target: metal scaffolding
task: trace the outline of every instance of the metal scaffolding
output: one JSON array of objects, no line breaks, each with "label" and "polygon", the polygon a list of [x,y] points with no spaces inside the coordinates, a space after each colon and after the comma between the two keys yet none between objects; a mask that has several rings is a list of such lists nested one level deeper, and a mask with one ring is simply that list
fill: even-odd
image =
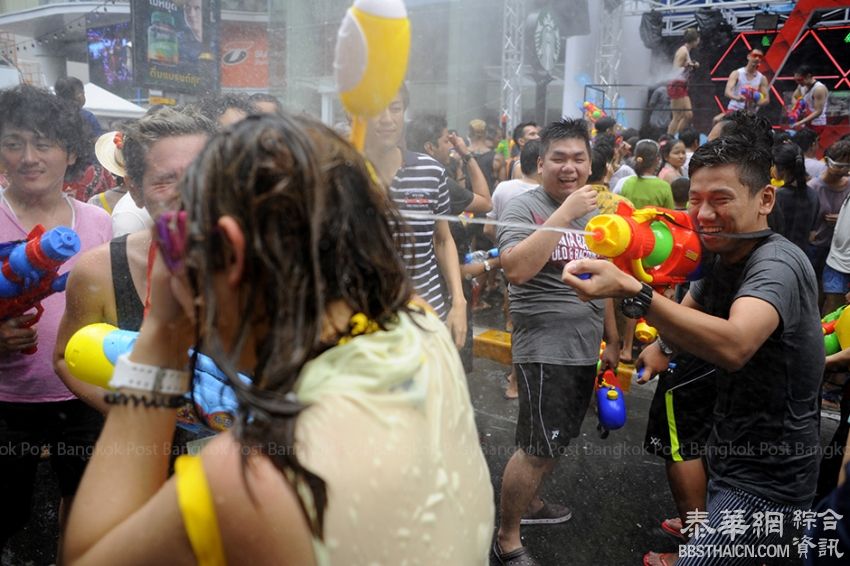
[{"label": "metal scaffolding", "polygon": [[[625,10],[625,0],[604,0],[604,11],[600,14],[601,22],[597,46],[594,73],[595,82],[602,85],[616,85],[619,81],[619,72],[622,49],[623,17]],[[605,89],[607,101],[603,101],[603,105],[615,105],[619,96],[618,91]]]},{"label": "metal scaffolding", "polygon": [[[735,32],[749,31],[753,29],[755,17],[760,14],[770,13],[778,16],[778,27],[782,28],[794,5],[787,0],[629,0],[628,15],[638,15],[651,10],[664,14],[664,25],[662,33],[666,36],[682,35],[687,28],[696,26],[695,11],[702,8],[710,8],[721,11],[725,19]],[[823,10],[819,21],[821,25],[845,25],[850,23],[850,8]]]},{"label": "metal scaffolding", "polygon": [[504,0],[503,21],[503,36],[501,78],[501,109],[506,121],[506,132],[510,135],[514,127],[521,122],[522,104],[522,86],[523,54],[525,18],[525,0]]}]

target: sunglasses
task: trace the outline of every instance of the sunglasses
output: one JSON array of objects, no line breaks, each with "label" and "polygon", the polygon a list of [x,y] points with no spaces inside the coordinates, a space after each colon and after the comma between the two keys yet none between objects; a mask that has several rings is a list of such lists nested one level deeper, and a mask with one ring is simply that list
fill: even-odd
[{"label": "sunglasses", "polygon": [[829,157],[825,157],[825,160],[828,166],[828,167],[836,169],[850,169],[850,163],[837,162],[833,160]]},{"label": "sunglasses", "polygon": [[157,243],[160,253],[167,267],[171,273],[176,273],[182,270],[187,249],[187,220],[188,216],[186,210],[168,211],[161,214],[155,222],[155,231]]}]

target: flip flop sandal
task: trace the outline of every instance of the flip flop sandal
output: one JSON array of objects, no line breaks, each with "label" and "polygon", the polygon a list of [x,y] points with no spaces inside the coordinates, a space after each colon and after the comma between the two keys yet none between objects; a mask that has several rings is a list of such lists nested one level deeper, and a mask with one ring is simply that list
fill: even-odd
[{"label": "flip flop sandal", "polygon": [[671,519],[665,519],[661,524],[661,529],[666,533],[680,540],[687,540],[685,536],[681,533],[681,529],[674,526]]},{"label": "flip flop sandal", "polygon": [[539,566],[539,564],[529,553],[527,547],[522,546],[517,549],[506,553],[502,553],[497,541],[493,545],[493,553],[502,566]]}]

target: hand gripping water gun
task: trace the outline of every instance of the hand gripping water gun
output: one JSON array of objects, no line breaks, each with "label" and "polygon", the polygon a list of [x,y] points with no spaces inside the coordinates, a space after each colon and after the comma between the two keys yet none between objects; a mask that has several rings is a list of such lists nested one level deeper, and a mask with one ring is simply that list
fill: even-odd
[{"label": "hand gripping water gun", "polygon": [[[44,312],[41,301],[54,293],[64,291],[68,274],[58,275],[58,270],[62,264],[79,252],[81,243],[79,237],[72,229],[61,226],[46,231],[42,225],[36,225],[28,235],[26,240],[16,241],[0,244],[0,259],[2,263],[0,270],[0,321],[21,316],[32,309],[36,309],[36,317],[26,325],[31,326],[38,322]],[[36,346],[23,351],[24,354],[34,354],[37,350]]]},{"label": "hand gripping water gun", "polygon": [[847,305],[843,305],[822,319],[822,328],[824,336],[824,345],[826,355],[831,355],[839,352],[850,345],[850,309],[846,309]]},{"label": "hand gripping water gun", "polygon": [[699,236],[686,212],[654,207],[647,207],[636,210],[622,201],[617,208],[616,214],[604,214],[593,217],[584,228],[589,234],[585,236],[588,248],[596,254],[611,258],[617,267],[659,291],[674,285],[698,278],[702,252]]},{"label": "hand gripping water gun", "polygon": [[596,385],[596,395],[599,423],[597,427],[600,433],[601,438],[606,438],[611,430],[616,430],[624,426],[626,419],[626,410],[624,396],[615,374],[610,368],[598,374]]},{"label": "hand gripping water gun", "polygon": [[334,70],[342,104],[352,117],[351,143],[361,152],[365,142],[367,120],[385,110],[399,90],[406,72],[410,42],[410,26],[403,0],[356,0],[346,13],[338,32],[334,64]]},{"label": "hand gripping water gun", "polygon": [[793,124],[805,118],[810,112],[808,105],[804,98],[801,97],[796,99],[794,104],[788,114],[789,122]]},{"label": "hand gripping water gun", "polygon": [[[105,323],[96,323],[82,328],[75,333],[68,342],[65,351],[65,361],[69,371],[75,378],[108,390],[115,364],[119,356],[131,351],[138,336],[138,332],[122,330]],[[209,357],[198,353],[195,371],[191,398],[187,397],[187,402],[192,401],[202,419],[202,423],[197,423],[189,411],[178,411],[178,424],[183,428],[194,431],[202,427],[217,432],[231,427],[238,406],[237,399],[224,374]],[[249,377],[239,374],[244,383],[250,383]]]},{"label": "hand gripping water gun", "polygon": [[744,97],[746,102],[751,103],[757,103],[761,100],[762,94],[760,90],[756,87],[750,86],[743,86],[741,89],[739,94]]},{"label": "hand gripping water gun", "polygon": [[601,118],[606,117],[606,113],[602,109],[598,107],[590,101],[584,101],[583,106],[587,119],[594,123]]}]

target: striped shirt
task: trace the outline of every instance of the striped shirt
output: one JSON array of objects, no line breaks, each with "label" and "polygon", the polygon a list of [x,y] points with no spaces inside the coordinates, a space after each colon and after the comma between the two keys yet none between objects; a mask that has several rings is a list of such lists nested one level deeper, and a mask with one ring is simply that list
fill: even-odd
[{"label": "striped shirt", "polygon": [[[434,159],[424,154],[403,151],[403,165],[396,173],[389,189],[389,195],[400,211],[409,211],[434,214],[449,214],[449,193],[447,185],[447,175],[443,167]],[[448,311],[445,299],[444,283],[437,264],[433,241],[436,221],[431,219],[424,220],[407,218],[406,222],[410,237],[403,244],[403,255],[413,282],[416,293],[425,299],[444,321]]]}]

